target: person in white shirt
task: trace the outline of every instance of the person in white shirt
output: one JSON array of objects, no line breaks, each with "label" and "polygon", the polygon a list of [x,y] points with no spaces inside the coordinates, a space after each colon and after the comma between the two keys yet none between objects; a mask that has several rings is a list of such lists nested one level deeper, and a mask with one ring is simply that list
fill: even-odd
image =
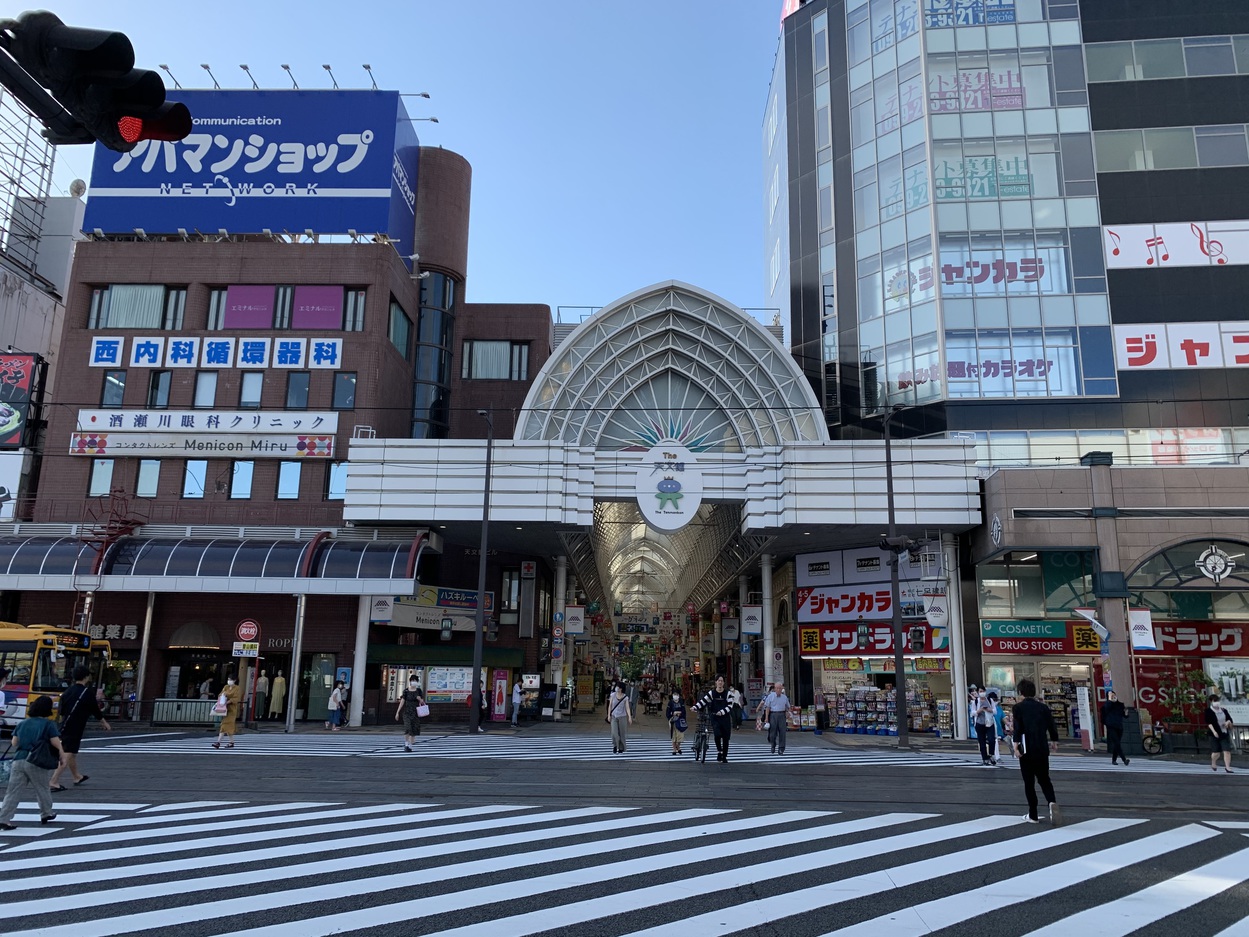
[{"label": "person in white shirt", "polygon": [[521,683],[518,678],[514,684],[511,691],[512,714],[511,719],[513,727],[518,727],[519,713],[522,700],[522,688]]},{"label": "person in white shirt", "polygon": [[786,745],[787,723],[787,715],[791,704],[786,694],[783,682],[777,681],[772,690],[760,704],[759,711],[767,724],[768,738],[772,754],[784,754]]}]

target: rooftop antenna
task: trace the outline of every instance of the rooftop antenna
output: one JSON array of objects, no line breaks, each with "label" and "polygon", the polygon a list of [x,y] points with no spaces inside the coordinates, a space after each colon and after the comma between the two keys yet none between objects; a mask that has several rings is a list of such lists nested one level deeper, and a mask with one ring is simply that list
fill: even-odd
[{"label": "rooftop antenna", "polygon": [[251,81],[254,90],[259,90],[258,83],[252,74],[248,65],[246,64],[240,64],[240,68],[246,73]]},{"label": "rooftop antenna", "polygon": [[168,65],[166,64],[162,64],[157,66],[166,73],[174,84],[175,89],[181,90],[181,86],[172,74]]},{"label": "rooftop antenna", "polygon": [[215,90],[220,90],[220,86],[214,76],[211,70],[210,65],[205,63],[206,64],[201,64],[201,68],[208,73],[213,82],[213,86]]},{"label": "rooftop antenna", "polygon": [[282,64],[280,67],[289,74],[287,76],[291,78],[293,86],[296,90],[299,90],[299,87],[288,64]]},{"label": "rooftop antenna", "polygon": [[329,75],[331,79],[333,86],[333,90],[339,90],[339,87],[333,74],[331,68],[330,64],[323,64],[322,67]]},{"label": "rooftop antenna", "polygon": [[372,70],[370,64],[363,64],[363,68],[368,72],[370,79],[372,83],[372,90],[379,90],[377,83],[373,75]]}]

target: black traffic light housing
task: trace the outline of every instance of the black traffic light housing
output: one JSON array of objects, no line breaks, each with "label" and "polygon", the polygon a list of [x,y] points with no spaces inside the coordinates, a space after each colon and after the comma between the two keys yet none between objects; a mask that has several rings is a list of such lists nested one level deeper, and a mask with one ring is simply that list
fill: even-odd
[{"label": "black traffic light housing", "polygon": [[0,62],[3,81],[46,124],[45,137],[55,144],[99,142],[113,150],[127,153],[141,140],[181,140],[192,130],[191,114],[184,104],[165,102],[165,86],[157,72],[134,68],[135,58],[131,41],[122,32],[66,26],[55,14],[37,10],[0,23],[0,44],[24,74],[49,91],[55,100],[31,100],[41,89],[33,89],[4,62]]}]

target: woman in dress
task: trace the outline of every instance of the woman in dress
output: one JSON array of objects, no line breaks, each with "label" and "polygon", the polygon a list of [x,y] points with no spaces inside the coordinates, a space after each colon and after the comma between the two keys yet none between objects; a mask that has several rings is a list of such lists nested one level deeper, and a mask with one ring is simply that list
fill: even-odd
[{"label": "woman in dress", "polygon": [[241,690],[234,675],[228,675],[226,685],[222,688],[219,700],[224,697],[226,704],[226,712],[220,723],[218,739],[211,746],[217,749],[234,747],[234,739],[241,700]]},{"label": "woman in dress", "polygon": [[706,708],[712,718],[713,726],[713,735],[717,751],[717,761],[727,763],[730,738],[732,733],[732,704],[726,686],[726,679],[722,676],[717,676],[713,688],[694,704],[694,709],[699,710]]},{"label": "woman in dress", "polygon": [[420,719],[418,709],[425,705],[425,699],[419,681],[415,678],[410,678],[407,689],[401,693],[396,712],[396,721],[402,720],[404,724],[405,751],[412,752],[415,738],[421,731]]}]

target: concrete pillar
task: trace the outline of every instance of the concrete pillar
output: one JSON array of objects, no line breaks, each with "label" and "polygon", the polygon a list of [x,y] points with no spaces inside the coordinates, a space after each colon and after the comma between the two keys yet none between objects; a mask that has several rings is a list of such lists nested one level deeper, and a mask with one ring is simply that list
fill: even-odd
[{"label": "concrete pillar", "polygon": [[[565,555],[556,556],[555,578],[553,592],[553,613],[558,614],[562,623],[567,604],[568,576],[568,561]],[[556,642],[552,637],[551,644],[552,658],[550,668],[551,682],[557,687],[557,695],[555,703],[554,719],[559,722],[561,718],[558,706],[558,687],[562,686],[564,670],[564,658],[555,659],[554,652],[556,645],[563,647],[563,641]],[[551,623],[541,623],[541,627],[548,627]]]},{"label": "concrete pillar", "polygon": [[153,624],[156,593],[148,591],[140,653],[136,677],[135,700],[131,715],[132,721],[139,721],[145,687],[145,678],[149,652],[151,632]]},{"label": "concrete pillar", "polygon": [[[372,602],[372,595],[360,595],[358,601],[355,641],[353,655],[352,686],[350,690],[348,716],[350,726],[359,727],[362,723],[362,716],[364,693],[364,680]],[[387,703],[379,698],[379,713],[385,711]]]},{"label": "concrete pillar", "polygon": [[762,554],[760,558],[762,618],[762,625],[764,641],[764,683],[785,679],[783,665],[778,672],[774,669],[773,658],[775,647],[775,639],[773,633],[773,606],[772,583],[773,559],[772,554]]},{"label": "concrete pillar", "polygon": [[[1090,464],[1092,505],[1094,515],[1095,539],[1099,548],[1099,568],[1104,573],[1122,571],[1119,549],[1119,537],[1111,464]],[[1127,707],[1136,706],[1127,621],[1124,597],[1098,597],[1098,618],[1109,631],[1109,659],[1114,690]],[[1096,687],[1093,692],[1096,699]]]},{"label": "concrete pillar", "polygon": [[290,676],[287,688],[286,704],[285,732],[292,733],[295,729],[295,715],[299,692],[299,685],[302,673],[301,662],[306,613],[306,593],[296,594],[297,603],[293,642],[292,643]]},{"label": "concrete pillar", "polygon": [[[739,630],[742,622],[741,608],[748,604],[749,594],[749,576],[739,574],[738,584]],[[739,659],[739,681],[743,687],[746,687],[750,671],[750,655],[742,654]],[[743,644],[750,640],[743,634],[740,639]]]},{"label": "concrete pillar", "polygon": [[[944,533],[941,542],[941,569],[944,574],[947,593],[946,598],[949,620],[949,633],[952,681],[952,731],[955,739],[965,739],[970,731],[968,708],[966,704],[968,681],[964,637],[963,608],[958,561],[958,547],[954,534]],[[983,681],[976,679],[977,686]]]}]

